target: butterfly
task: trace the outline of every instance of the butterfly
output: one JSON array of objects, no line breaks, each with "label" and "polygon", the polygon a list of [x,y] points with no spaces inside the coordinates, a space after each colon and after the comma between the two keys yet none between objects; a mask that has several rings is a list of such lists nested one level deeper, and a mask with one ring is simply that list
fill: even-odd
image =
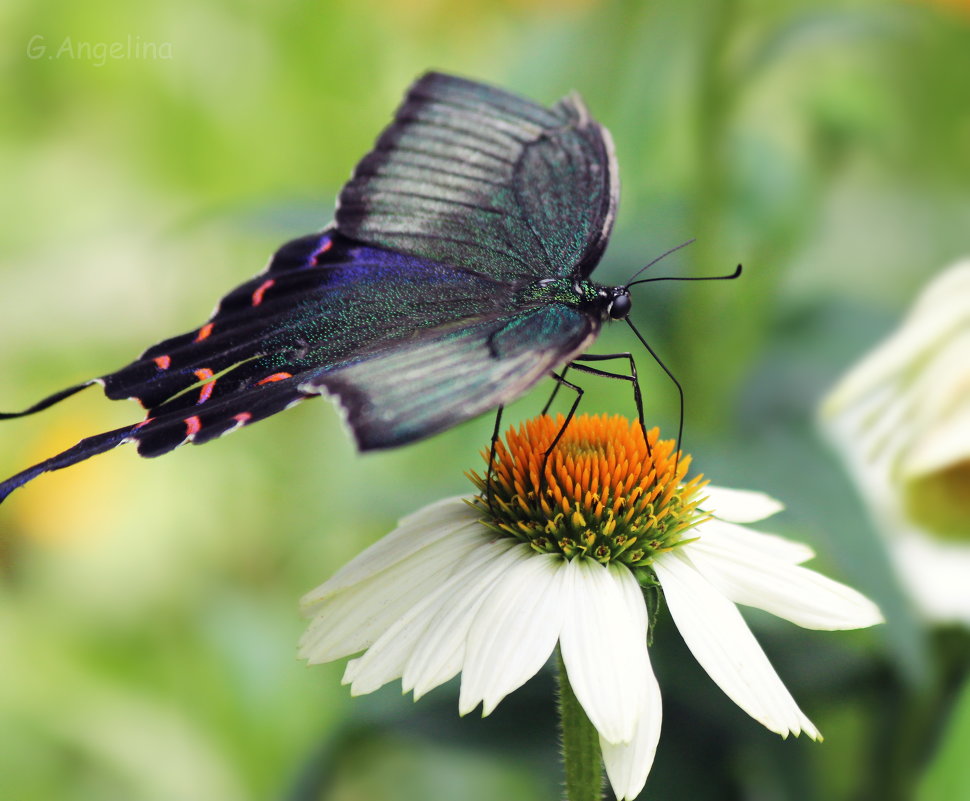
[{"label": "butterfly", "polygon": [[612,138],[574,93],[548,108],[503,90],[434,71],[413,83],[391,121],[339,194],[334,222],[324,230],[286,243],[273,256],[264,271],[226,294],[202,327],[158,343],[122,369],[59,391],[21,412],[0,414],[0,419],[33,414],[97,383],[109,399],[137,399],[148,412],[141,422],[95,436],[0,483],[0,499],[44,472],[61,469],[132,440],[143,457],[159,456],[187,442],[200,444],[275,414],[312,396],[327,395],[338,403],[360,451],[393,448],[428,437],[519,397],[545,376],[566,365],[604,374],[575,363],[609,319],[626,319],[632,306],[628,286],[608,287],[589,280],[607,245],[616,213],[619,183]]}]

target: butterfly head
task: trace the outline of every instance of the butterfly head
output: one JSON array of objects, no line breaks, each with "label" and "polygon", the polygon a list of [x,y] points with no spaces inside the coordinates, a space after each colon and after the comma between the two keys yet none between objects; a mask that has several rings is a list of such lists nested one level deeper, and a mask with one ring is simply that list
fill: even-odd
[{"label": "butterfly head", "polygon": [[610,318],[615,320],[624,319],[629,315],[632,307],[632,302],[628,288],[625,286],[619,286],[615,287],[605,287],[600,290],[600,295],[605,305],[605,309]]}]

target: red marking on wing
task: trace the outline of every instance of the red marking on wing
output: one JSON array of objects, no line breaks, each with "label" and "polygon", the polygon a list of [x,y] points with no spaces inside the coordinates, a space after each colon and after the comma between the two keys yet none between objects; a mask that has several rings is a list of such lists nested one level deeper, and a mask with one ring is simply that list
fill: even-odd
[{"label": "red marking on wing", "polygon": [[[214,390],[215,380],[205,384],[201,387],[199,399],[196,403],[201,404],[208,400]],[[194,371],[194,373],[199,380],[206,381],[212,378],[214,372],[209,368],[201,368]]]},{"label": "red marking on wing", "polygon": [[136,429],[140,429],[154,420],[154,417],[149,417],[144,420],[136,424],[134,428]]},{"label": "red marking on wing", "polygon": [[168,355],[162,355],[154,358],[154,362],[159,370],[165,370],[169,368],[171,363],[171,357]]},{"label": "red marking on wing", "polygon": [[252,418],[252,414],[248,412],[244,412],[237,414],[233,417],[240,425],[244,425]]},{"label": "red marking on wing", "polygon": [[257,382],[257,385],[262,385],[268,383],[284,380],[292,377],[292,374],[285,372],[278,372],[264,378]]},{"label": "red marking on wing", "polygon": [[313,255],[313,261],[315,265],[319,263],[319,257],[325,253],[331,248],[333,244],[332,240],[328,239]]},{"label": "red marking on wing", "polygon": [[201,422],[199,416],[192,416],[185,419],[186,431],[186,436],[190,437],[197,433],[201,428]]},{"label": "red marking on wing", "polygon": [[209,337],[215,324],[210,322],[204,325],[199,331],[195,340],[195,342],[199,342]]},{"label": "red marking on wing", "polygon": [[252,306],[257,306],[261,304],[266,291],[275,284],[275,279],[267,279],[252,293]]}]

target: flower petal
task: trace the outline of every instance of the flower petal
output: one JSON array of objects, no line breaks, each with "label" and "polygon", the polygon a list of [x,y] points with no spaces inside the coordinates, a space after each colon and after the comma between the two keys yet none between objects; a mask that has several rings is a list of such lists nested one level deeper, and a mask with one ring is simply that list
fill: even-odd
[{"label": "flower petal", "polygon": [[646,606],[638,583],[626,567],[615,565],[608,567],[587,559],[571,559],[566,566],[563,591],[565,604],[560,646],[569,679],[577,698],[601,736],[611,743],[627,743],[632,740],[643,701],[646,677],[650,670],[646,644],[647,626]]},{"label": "flower petal", "polygon": [[[911,479],[937,472],[964,462],[970,457],[970,395],[965,381],[952,389],[954,397],[948,398],[947,409],[934,411],[934,424],[926,427],[923,437],[914,443],[914,450],[900,465],[903,480]],[[965,341],[960,343],[964,357],[970,350],[970,330],[962,337]],[[926,381],[934,390],[940,382]],[[942,365],[952,371],[952,362]]]},{"label": "flower petal", "polygon": [[396,620],[408,609],[443,583],[453,572],[457,563],[492,537],[479,522],[473,522],[445,537],[434,548],[422,549],[381,572],[334,592],[328,592],[323,599],[310,604],[305,608],[315,617],[300,641],[300,656],[314,663],[325,662],[359,652],[370,645]]},{"label": "flower petal", "polygon": [[553,650],[561,632],[563,612],[563,588],[566,564],[560,557],[549,554],[537,554],[523,544],[525,557],[503,574],[478,611],[469,631],[459,701],[459,713],[465,715],[483,701],[483,716],[488,715],[503,698],[534,676],[546,662]]},{"label": "flower petal", "polygon": [[767,556],[793,564],[798,564],[814,558],[815,552],[811,547],[803,543],[787,539],[778,535],[754,530],[734,523],[726,522],[715,518],[699,524],[691,533],[698,537],[697,542],[707,543],[717,543],[734,550],[745,558],[759,558]]},{"label": "flower petal", "polygon": [[908,532],[892,543],[891,552],[904,585],[924,615],[933,621],[962,623],[964,627],[970,627],[970,594],[967,590],[967,578],[970,574],[970,545],[957,542],[944,542],[924,536],[916,532]]},{"label": "flower petal", "polygon": [[503,540],[484,544],[466,558],[464,562],[449,579],[435,588],[388,627],[363,656],[349,662],[342,683],[352,683],[351,691],[353,695],[366,694],[401,676],[417,643],[441,610],[459,605],[477,584],[470,579],[481,571],[499,570],[508,564],[502,557],[512,548],[512,541]]},{"label": "flower petal", "polygon": [[757,607],[809,629],[841,630],[867,627],[882,622],[883,618],[877,606],[870,600],[855,590],[809,569],[746,547],[737,547],[734,541],[726,537],[702,537],[683,546],[683,552],[688,555],[692,564],[712,586],[732,602]]},{"label": "flower petal", "polygon": [[425,549],[434,550],[430,547],[459,530],[479,520],[481,516],[467,505],[462,497],[454,497],[437,502],[401,519],[395,529],[352,559],[327,581],[305,595],[301,600],[301,606],[306,607],[354,584],[364,581]]},{"label": "flower petal", "polygon": [[682,636],[697,660],[723,691],[739,706],[769,729],[784,736],[804,732],[815,740],[820,736],[816,728],[798,707],[773,668],[735,606],[708,583],[696,569],[682,548],[662,554],[653,564],[672,616]]},{"label": "flower petal", "polygon": [[441,606],[415,643],[402,673],[402,687],[405,692],[413,690],[415,700],[456,675],[466,663],[467,638],[469,630],[481,606],[489,595],[494,585],[533,552],[525,545],[508,540],[500,540],[494,544],[486,562],[479,562],[474,572],[463,573],[460,588],[456,589],[449,603]]},{"label": "flower petal", "polygon": [[968,320],[968,308],[966,299],[970,290],[970,260],[965,259],[946,269],[925,287],[901,326],[848,371],[823,403],[823,415],[830,416],[840,414],[849,406],[870,396],[880,387],[903,380],[909,371],[927,362],[940,346],[966,327]]},{"label": "flower petal", "polygon": [[662,703],[659,685],[649,665],[646,675],[642,678],[645,690],[632,740],[625,744],[612,744],[600,736],[600,746],[608,777],[618,801],[636,798],[644,786],[653,763],[661,731]]},{"label": "flower petal", "polygon": [[702,492],[708,499],[702,503],[702,508],[711,512],[719,519],[731,522],[746,523],[762,520],[783,510],[784,506],[781,502],[762,492],[711,486],[706,486]]}]

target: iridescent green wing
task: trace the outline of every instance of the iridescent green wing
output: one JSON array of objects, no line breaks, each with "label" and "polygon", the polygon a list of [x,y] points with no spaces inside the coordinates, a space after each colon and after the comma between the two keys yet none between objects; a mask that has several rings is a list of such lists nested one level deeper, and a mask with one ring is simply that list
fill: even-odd
[{"label": "iridescent green wing", "polygon": [[396,342],[356,363],[322,372],[298,388],[305,393],[322,392],[335,398],[343,410],[359,448],[365,450],[395,447],[433,435],[518,397],[548,373],[588,346],[599,330],[599,320],[568,305],[553,304],[509,315],[489,315],[423,331],[410,341]]}]

